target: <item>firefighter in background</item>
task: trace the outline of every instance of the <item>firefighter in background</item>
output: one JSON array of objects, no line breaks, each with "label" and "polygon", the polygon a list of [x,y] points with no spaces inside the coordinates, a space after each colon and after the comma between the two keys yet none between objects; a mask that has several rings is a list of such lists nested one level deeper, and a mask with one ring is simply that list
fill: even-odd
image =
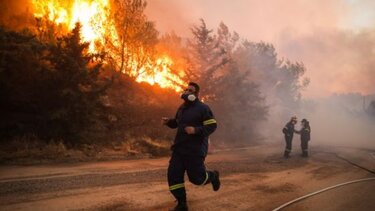
[{"label": "firefighter in background", "polygon": [[186,199],[186,192],[184,182],[184,175],[186,170],[190,182],[196,185],[204,185],[211,183],[214,191],[218,191],[220,187],[219,172],[217,171],[207,171],[204,163],[208,148],[208,137],[217,129],[217,123],[209,107],[198,99],[199,91],[200,90],[199,85],[191,81],[181,96],[184,102],[178,109],[175,118],[162,117],[162,123],[171,128],[176,128],[177,131],[174,142],[171,148],[172,152],[168,168],[168,178],[169,190],[176,199],[178,203],[174,210],[188,210]]},{"label": "firefighter in background", "polygon": [[301,122],[302,127],[301,130],[296,132],[296,133],[300,134],[301,138],[301,142],[302,156],[304,157],[308,157],[308,142],[310,139],[310,134],[311,130],[309,122],[305,119],[304,118]]},{"label": "firefighter in background", "polygon": [[292,148],[292,142],[293,136],[295,132],[295,131],[294,127],[297,122],[297,117],[295,116],[293,116],[290,121],[286,124],[282,131],[284,134],[285,139],[286,143],[286,147],[284,152],[284,156],[285,158],[289,158],[290,157],[290,153]]}]

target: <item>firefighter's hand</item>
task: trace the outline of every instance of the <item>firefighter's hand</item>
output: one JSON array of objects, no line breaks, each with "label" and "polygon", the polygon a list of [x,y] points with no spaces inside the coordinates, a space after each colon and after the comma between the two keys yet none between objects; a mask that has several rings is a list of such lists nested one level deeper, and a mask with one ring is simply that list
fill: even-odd
[{"label": "firefighter's hand", "polygon": [[166,125],[168,123],[169,119],[170,118],[164,117],[163,116],[161,120],[163,125]]},{"label": "firefighter's hand", "polygon": [[185,127],[185,132],[188,134],[195,134],[195,128],[191,126],[187,126],[189,127]]}]

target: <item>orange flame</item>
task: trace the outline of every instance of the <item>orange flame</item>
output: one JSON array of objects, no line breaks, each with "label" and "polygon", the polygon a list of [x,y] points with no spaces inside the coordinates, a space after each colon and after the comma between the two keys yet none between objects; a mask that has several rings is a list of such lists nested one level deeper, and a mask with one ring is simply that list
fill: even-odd
[{"label": "orange flame", "polygon": [[[151,67],[151,74],[148,74],[147,71],[138,75],[136,79],[137,82],[146,82],[152,85],[154,84],[158,84],[163,88],[174,87],[174,89],[178,92],[182,91],[181,85],[182,87],[185,83],[182,81],[178,75],[172,74],[171,75],[170,67],[173,63],[171,59],[169,57],[165,56],[158,59],[157,59],[156,63],[152,69]],[[177,84],[178,86],[175,85]]]},{"label": "orange flame", "polygon": [[[80,22],[82,26],[81,33],[82,42],[89,42],[89,52],[93,53],[97,52],[96,45],[104,46],[106,37],[111,39],[113,43],[117,43],[118,37],[113,20],[110,19],[111,6],[109,0],[42,0],[32,0],[35,17],[46,17],[55,24],[65,26],[68,30],[72,30],[75,26],[76,22]],[[162,56],[154,61],[150,61],[138,69],[136,69],[137,65],[134,65],[130,75],[135,76],[137,82],[146,82],[150,84],[157,84],[164,88],[171,88],[178,92],[182,90],[181,87],[185,84],[179,75],[172,73],[170,68],[173,63],[169,57],[165,56]],[[137,60],[133,62],[137,64]]]},{"label": "orange flame", "polygon": [[113,24],[111,28],[105,27],[105,24],[109,16],[109,11],[110,6],[108,0],[95,1],[81,0],[70,1],[48,0],[33,0],[32,2],[34,6],[34,17],[40,17],[47,16],[49,20],[55,22],[53,23],[64,25],[70,30],[74,28],[76,22],[80,22],[82,26],[81,33],[83,43],[84,42],[90,42],[89,51],[90,53],[96,52],[95,47],[95,43],[98,42],[101,44],[104,44],[104,39],[106,34],[114,34],[109,32],[114,30]]}]

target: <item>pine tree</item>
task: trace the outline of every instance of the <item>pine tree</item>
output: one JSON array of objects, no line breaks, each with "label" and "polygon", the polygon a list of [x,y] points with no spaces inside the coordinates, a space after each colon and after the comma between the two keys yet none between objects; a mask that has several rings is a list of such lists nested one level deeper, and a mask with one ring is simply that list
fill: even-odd
[{"label": "pine tree", "polygon": [[70,34],[59,39],[55,45],[51,46],[51,51],[49,57],[51,64],[53,74],[51,80],[53,87],[52,95],[55,97],[49,100],[53,101],[49,114],[50,120],[49,125],[53,128],[51,136],[61,137],[65,140],[71,142],[81,140],[82,142],[86,130],[90,128],[97,117],[98,113],[101,113],[100,109],[103,109],[100,98],[104,93],[107,87],[104,83],[99,80],[99,74],[101,70],[102,63],[98,55],[92,55],[88,53],[88,43],[81,43],[80,34],[80,24],[77,24]]},{"label": "pine tree", "polygon": [[207,28],[205,22],[202,18],[199,26],[195,26],[191,29],[193,34],[193,39],[188,40],[188,45],[190,54],[188,58],[189,63],[189,67],[187,69],[187,80],[191,81],[195,81],[205,88],[202,92],[206,99],[215,97],[213,92],[215,85],[215,78],[219,76],[218,71],[219,73],[220,68],[228,62],[228,55],[224,48],[218,43],[217,36],[213,34],[213,30]]},{"label": "pine tree", "polygon": [[267,99],[268,104],[278,107],[277,109],[282,109],[277,113],[281,113],[283,119],[290,117],[291,113],[297,112],[301,99],[301,92],[309,83],[309,78],[303,78],[306,69],[303,63],[297,62],[293,63],[285,59],[278,59],[274,45],[262,42],[259,43],[244,41],[237,50],[235,54],[236,59],[239,65],[242,70],[251,72],[250,79],[260,85],[260,89]]},{"label": "pine tree", "polygon": [[26,30],[22,32],[8,31],[0,27],[0,111],[2,117],[0,121],[0,139],[5,140],[9,140],[15,136],[22,136],[26,134],[36,134],[43,118],[43,114],[40,109],[42,105],[40,104],[41,94],[46,90],[43,84],[43,80],[48,72],[46,64],[41,62],[47,46],[37,40],[33,34]]},{"label": "pine tree", "polygon": [[227,26],[223,23],[220,24],[216,33],[206,27],[205,21],[201,20],[201,24],[192,29],[193,34],[193,38],[190,42],[190,62],[191,80],[197,81],[202,87],[201,98],[213,108],[216,117],[218,121],[223,127],[214,135],[224,140],[230,140],[234,143],[239,143],[244,141],[248,141],[256,134],[255,127],[257,122],[265,119],[267,114],[267,110],[264,99],[259,91],[259,87],[254,82],[250,80],[248,76],[250,72],[245,70],[241,70],[234,54],[236,51],[239,39],[239,34],[230,32]]}]

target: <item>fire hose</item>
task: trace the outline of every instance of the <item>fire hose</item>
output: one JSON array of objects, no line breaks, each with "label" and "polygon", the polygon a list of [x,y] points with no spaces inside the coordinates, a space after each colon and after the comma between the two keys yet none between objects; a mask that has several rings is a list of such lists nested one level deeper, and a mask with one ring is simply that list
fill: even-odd
[{"label": "fire hose", "polygon": [[[371,178],[366,178],[362,179],[354,180],[342,183],[325,188],[306,195],[300,197],[286,203],[274,209],[273,210],[273,211],[277,211],[282,209],[292,204],[307,198],[321,193],[332,189],[347,185],[355,183],[364,182],[368,181],[375,180],[375,177],[369,177]],[[375,174],[375,172],[371,170],[354,163],[340,156],[335,153],[328,152],[324,152],[327,153],[333,154],[337,157],[353,165],[369,172],[373,174]]]}]

